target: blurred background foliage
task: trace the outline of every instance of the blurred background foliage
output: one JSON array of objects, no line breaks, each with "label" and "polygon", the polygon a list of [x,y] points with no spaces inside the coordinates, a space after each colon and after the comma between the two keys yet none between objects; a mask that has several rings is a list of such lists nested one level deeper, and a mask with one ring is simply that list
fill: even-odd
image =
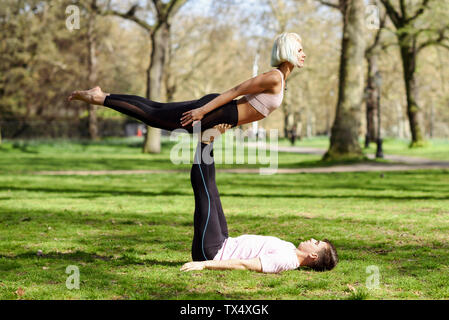
[{"label": "blurred background foliage", "polygon": [[[338,94],[342,20],[338,11],[317,1],[271,0],[249,1],[228,0],[224,1],[188,0],[171,19],[170,43],[162,84],[161,101],[193,100],[212,92],[220,93],[253,76],[253,62],[258,53],[258,74],[270,70],[270,55],[274,37],[282,31],[297,32],[302,36],[304,49],[307,55],[306,66],[303,70],[295,70],[289,79],[282,108],[258,124],[265,129],[278,128],[281,136],[288,136],[288,131],[295,127],[299,137],[329,135],[335,115]],[[92,1],[76,1],[0,0],[0,125],[3,138],[20,138],[32,136],[77,137],[85,135],[89,106],[80,102],[68,104],[66,98],[72,90],[91,88],[89,80],[89,33],[88,23],[92,17]],[[135,94],[145,96],[151,45],[148,33],[138,24],[121,16],[97,14],[93,28],[97,66],[95,83],[106,92]],[[417,72],[420,111],[423,119],[422,131],[425,137],[447,138],[449,134],[449,93],[447,79],[449,72],[449,56],[444,46],[428,44],[417,57]],[[407,118],[407,104],[396,28],[388,17],[381,32],[378,66],[383,78],[381,90],[382,114],[382,134],[389,137],[410,138],[410,130]],[[447,21],[447,2],[435,1],[414,23],[411,33],[418,34],[420,43],[446,36],[445,30],[432,37],[436,30],[443,30]],[[99,13],[108,9],[131,14],[149,23],[155,22],[153,1],[126,1],[94,1]],[[100,137],[124,134],[123,127],[124,116],[105,108],[96,109]],[[78,6],[80,15],[80,28],[70,31],[65,24],[69,15],[65,9],[70,5]],[[366,132],[366,116],[361,113],[359,133],[362,138]],[[365,34],[367,45],[373,42],[377,30],[367,30]],[[407,1],[411,13],[420,1]],[[386,10],[379,4],[381,15]],[[61,129],[46,130],[52,126]],[[113,126],[116,130],[103,129]]]}]

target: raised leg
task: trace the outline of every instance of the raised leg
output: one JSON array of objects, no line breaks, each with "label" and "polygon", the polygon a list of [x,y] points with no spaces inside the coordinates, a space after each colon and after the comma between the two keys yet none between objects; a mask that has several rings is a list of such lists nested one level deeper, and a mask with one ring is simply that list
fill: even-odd
[{"label": "raised leg", "polygon": [[213,159],[213,143],[207,144],[199,142],[195,156],[197,160],[193,165],[191,171],[191,181],[194,192],[195,200],[194,225],[194,235],[192,243],[192,257],[193,261],[212,260],[221,247],[228,236],[228,232],[227,225],[215,180],[215,167],[214,162],[208,164],[202,160],[201,154],[208,153]]},{"label": "raised leg", "polygon": [[[202,106],[212,100],[220,94],[215,93],[206,95],[197,100],[165,103],[153,101],[145,98],[133,95],[104,93],[99,86],[89,90],[81,91],[74,91],[68,98],[69,101],[76,100],[84,101],[91,104],[103,105],[112,109],[141,121],[147,125],[153,127],[172,131],[178,129],[183,129],[190,133],[196,132],[192,125],[181,126],[181,118],[183,113]],[[201,120],[201,131],[204,131],[222,123],[226,123],[236,127],[238,120],[238,109],[235,99],[233,101],[210,112]]]}]

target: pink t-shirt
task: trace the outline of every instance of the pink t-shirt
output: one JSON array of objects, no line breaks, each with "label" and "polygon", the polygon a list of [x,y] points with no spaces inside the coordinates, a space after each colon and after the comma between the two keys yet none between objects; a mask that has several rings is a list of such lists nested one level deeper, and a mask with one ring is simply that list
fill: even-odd
[{"label": "pink t-shirt", "polygon": [[247,235],[243,235],[235,238],[230,237],[226,239],[222,247],[213,259],[214,260],[245,259],[243,260],[259,257],[262,267],[262,271],[266,273],[277,273],[288,270],[297,269],[299,266],[299,262],[297,258],[295,245],[291,243],[271,236]]}]

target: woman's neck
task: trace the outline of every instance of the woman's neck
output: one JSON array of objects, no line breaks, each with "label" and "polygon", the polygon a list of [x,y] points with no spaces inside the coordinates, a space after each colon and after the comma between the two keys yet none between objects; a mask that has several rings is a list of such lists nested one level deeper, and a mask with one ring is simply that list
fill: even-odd
[{"label": "woman's neck", "polygon": [[291,63],[287,62],[285,62],[278,66],[278,68],[284,75],[284,80],[286,81],[288,77],[292,71],[294,67]]}]

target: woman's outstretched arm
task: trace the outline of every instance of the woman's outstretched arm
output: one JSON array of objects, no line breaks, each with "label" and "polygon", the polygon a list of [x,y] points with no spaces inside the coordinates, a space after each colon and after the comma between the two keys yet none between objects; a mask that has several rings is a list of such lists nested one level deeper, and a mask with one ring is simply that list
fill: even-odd
[{"label": "woman's outstretched arm", "polygon": [[259,93],[272,88],[282,81],[278,73],[269,71],[245,81],[221,94],[203,106],[183,113],[181,120],[182,126],[185,126],[194,121],[201,120],[204,115],[242,95]]},{"label": "woman's outstretched arm", "polygon": [[216,270],[248,270],[253,271],[262,272],[262,266],[259,257],[247,260],[239,259],[226,260],[218,261],[214,260],[200,261],[186,263],[181,267],[181,271],[196,271],[205,269]]}]

